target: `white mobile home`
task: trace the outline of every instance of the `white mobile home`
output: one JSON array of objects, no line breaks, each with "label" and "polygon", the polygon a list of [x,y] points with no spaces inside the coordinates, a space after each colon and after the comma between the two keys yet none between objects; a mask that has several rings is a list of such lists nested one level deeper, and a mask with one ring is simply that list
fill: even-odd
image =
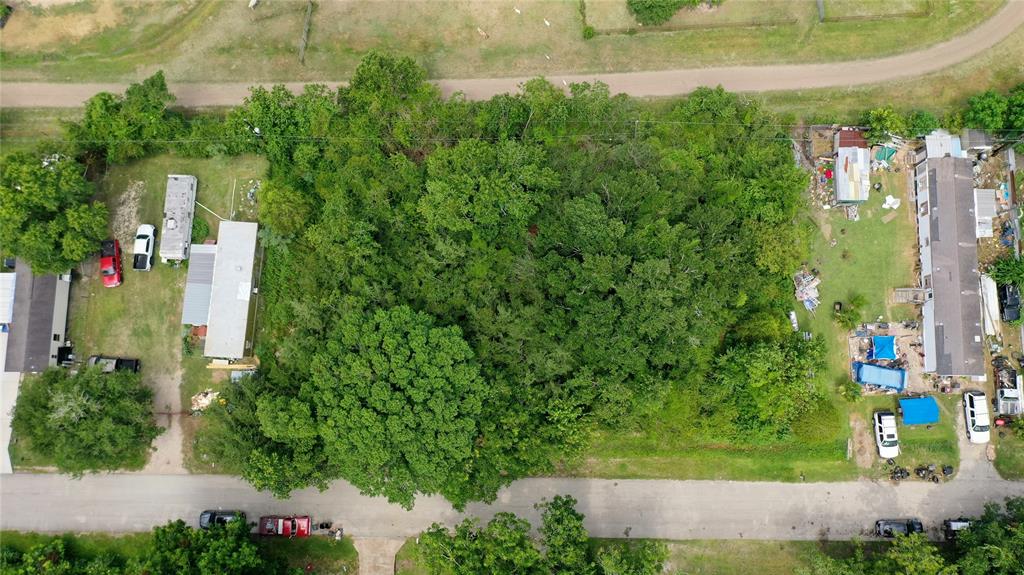
[{"label": "white mobile home", "polygon": [[163,216],[163,223],[159,240],[159,256],[163,262],[188,260],[195,206],[197,183],[197,177],[188,175],[168,175],[167,186]]}]

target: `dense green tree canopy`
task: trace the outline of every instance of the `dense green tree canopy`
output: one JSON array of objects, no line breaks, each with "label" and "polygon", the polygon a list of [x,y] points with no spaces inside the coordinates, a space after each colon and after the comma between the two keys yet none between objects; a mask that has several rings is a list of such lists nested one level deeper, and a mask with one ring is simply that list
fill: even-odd
[{"label": "dense green tree canopy", "polygon": [[994,90],[987,90],[969,98],[967,110],[964,115],[964,122],[970,127],[994,131],[1001,130],[1006,124],[1006,115],[1008,103],[1006,96]]},{"label": "dense green tree canopy", "polygon": [[17,404],[13,412],[12,427],[15,433],[31,441],[33,451],[52,460],[60,471],[78,475],[90,471],[109,471],[126,468],[137,469],[145,465],[151,441],[161,432],[152,419],[152,390],[143,384],[138,374],[122,371],[104,373],[98,368],[89,368],[70,376],[66,370],[53,368],[37,376],[27,378],[20,386]]},{"label": "dense green tree canopy", "polygon": [[0,244],[4,253],[14,254],[28,262],[36,273],[63,273],[98,250],[100,240],[105,237],[108,213],[105,206],[97,202],[90,203],[93,189],[84,176],[84,167],[72,158],[58,154],[44,155],[25,153],[15,153],[0,160]]},{"label": "dense green tree canopy", "polygon": [[[295,96],[282,88],[259,89],[226,120],[229,130],[271,159],[269,189],[259,197],[267,257],[263,274],[259,377],[225,393],[230,407],[212,411],[216,433],[205,442],[218,459],[243,463],[238,470],[257,486],[281,493],[344,476],[362,489],[409,505],[415,492],[443,494],[456,503],[493,497],[499,487],[583,448],[594,426],[630,427],[657,409],[674,389],[697,391],[721,354],[736,346],[786,347],[785,313],[792,297],[789,276],[807,255],[801,196],[809,177],[794,164],[788,138],[773,117],[752,104],[721,90],[701,90],[655,119],[625,96],[612,97],[604,85],[574,84],[567,94],[542,80],[527,81],[521,94],[499,96],[484,103],[442,98],[413,61],[373,54],[363,62],[349,86],[335,93],[314,86]],[[772,416],[797,417],[814,390],[794,375],[761,383],[735,380],[736,402],[751,411],[770,406]],[[721,417],[722,428],[701,428],[711,439],[738,438],[760,418],[747,412],[743,417]],[[433,332],[448,334],[429,354],[417,350],[417,341]],[[444,385],[431,383],[427,365],[460,373]],[[796,396],[779,408],[759,391],[782,389]],[[401,371],[366,362],[369,349]],[[788,419],[764,434],[785,435]]]}]

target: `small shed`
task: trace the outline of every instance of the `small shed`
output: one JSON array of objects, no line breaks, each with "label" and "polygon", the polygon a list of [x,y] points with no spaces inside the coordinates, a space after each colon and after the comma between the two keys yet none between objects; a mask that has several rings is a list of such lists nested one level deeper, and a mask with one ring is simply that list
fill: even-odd
[{"label": "small shed", "polygon": [[835,138],[835,146],[837,150],[837,155],[835,167],[835,185],[836,201],[840,203],[859,203],[868,200],[870,185],[870,150],[862,132],[858,130],[844,129],[837,132]]},{"label": "small shed", "polygon": [[14,301],[16,273],[0,273],[0,326],[9,324],[13,321],[14,313]]},{"label": "small shed", "polygon": [[934,397],[926,396],[928,397],[900,399],[899,402],[903,416],[903,421],[904,425],[918,425],[933,424],[939,422],[939,407]]},{"label": "small shed", "polygon": [[872,358],[879,360],[897,360],[895,336],[872,336]]},{"label": "small shed", "polygon": [[194,214],[197,185],[197,177],[189,175],[168,175],[163,215],[163,220],[159,242],[159,256],[163,262],[188,260]]},{"label": "small shed", "polygon": [[856,362],[853,364],[855,380],[862,385],[872,385],[900,392],[905,388],[906,376],[905,370],[888,368],[866,363]]},{"label": "small shed", "polygon": [[997,214],[996,189],[974,189],[974,212],[976,220],[976,238],[990,238],[994,236],[993,225],[993,221]]}]

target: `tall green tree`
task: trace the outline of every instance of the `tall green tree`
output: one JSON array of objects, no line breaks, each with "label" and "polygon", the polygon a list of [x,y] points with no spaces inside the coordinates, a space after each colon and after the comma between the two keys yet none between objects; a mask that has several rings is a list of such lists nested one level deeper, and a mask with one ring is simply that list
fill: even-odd
[{"label": "tall green tree", "polygon": [[869,111],[864,119],[869,128],[866,135],[870,143],[875,144],[884,142],[888,140],[893,136],[903,136],[907,135],[908,131],[907,119],[898,112],[892,106],[883,106]]},{"label": "tall green tree", "polygon": [[0,244],[5,252],[21,257],[31,265],[35,273],[63,273],[98,250],[100,241],[106,234],[108,211],[103,204],[89,201],[94,190],[84,176],[84,167],[73,159],[59,154],[41,156],[29,153],[16,153],[0,160]]},{"label": "tall green tree", "polygon": [[1008,101],[1006,96],[994,90],[987,90],[971,97],[968,101],[967,109],[964,115],[964,120],[967,126],[992,131],[1002,130],[1006,122],[1006,114],[1008,107]]},{"label": "tall green tree", "polygon": [[152,390],[143,384],[138,374],[124,371],[105,373],[98,368],[85,369],[72,376],[64,369],[52,368],[39,375],[28,378],[21,385],[17,404],[13,412],[12,427],[15,433],[30,440],[34,452],[51,459],[60,471],[76,475],[91,471],[109,471],[140,468],[145,464],[152,440],[161,432],[152,419]]}]

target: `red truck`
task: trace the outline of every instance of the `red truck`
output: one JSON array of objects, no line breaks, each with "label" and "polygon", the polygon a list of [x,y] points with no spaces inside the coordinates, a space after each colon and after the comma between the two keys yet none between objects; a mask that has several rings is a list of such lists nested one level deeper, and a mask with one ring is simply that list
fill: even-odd
[{"label": "red truck", "polygon": [[275,515],[261,517],[258,524],[258,533],[262,536],[297,537],[306,537],[310,535],[311,521],[310,516],[280,516]]},{"label": "red truck", "polygon": [[121,250],[118,239],[112,240],[105,240],[101,242],[100,272],[101,272],[104,287],[118,287],[122,282],[122,273]]}]

